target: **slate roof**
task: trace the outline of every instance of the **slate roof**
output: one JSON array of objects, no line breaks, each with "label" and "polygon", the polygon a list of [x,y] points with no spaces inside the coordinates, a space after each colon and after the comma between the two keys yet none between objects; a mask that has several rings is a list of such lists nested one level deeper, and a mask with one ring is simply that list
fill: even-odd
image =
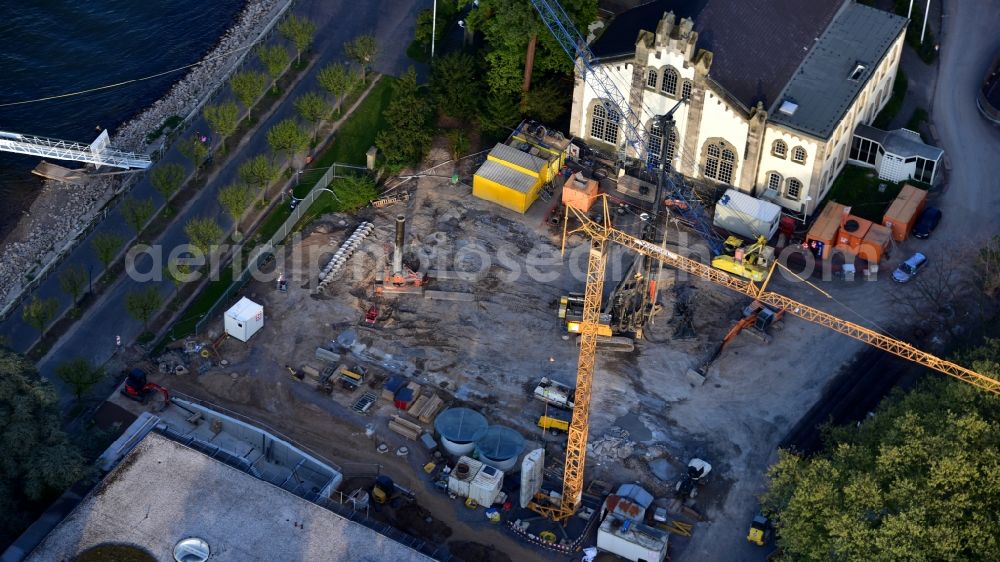
[{"label": "slate roof", "polygon": [[937,161],[944,153],[943,149],[925,144],[917,133],[904,129],[899,129],[891,131],[884,131],[861,123],[856,128],[853,135],[874,141],[880,144],[885,151],[900,157],[906,158],[918,156],[927,160]]},{"label": "slate roof", "polygon": [[766,108],[774,103],[782,89],[805,58],[806,54],[830,23],[845,0],[656,0],[619,14],[590,47],[599,59],[610,59],[634,55],[637,36],[641,30],[653,31],[665,12],[672,11],[679,21],[686,17],[693,19],[695,29],[699,34],[697,47],[707,49],[715,54],[709,75],[749,109],[761,100]]},{"label": "slate roof", "polygon": [[[825,139],[829,137],[888,51],[894,41],[906,26],[906,18],[881,10],[853,2],[837,15],[808,54],[799,69],[793,74],[782,92],[773,102],[769,112],[769,120],[796,130]],[[799,106],[793,115],[782,114],[778,109],[785,98]],[[859,63],[865,67],[857,79],[849,79]]]}]

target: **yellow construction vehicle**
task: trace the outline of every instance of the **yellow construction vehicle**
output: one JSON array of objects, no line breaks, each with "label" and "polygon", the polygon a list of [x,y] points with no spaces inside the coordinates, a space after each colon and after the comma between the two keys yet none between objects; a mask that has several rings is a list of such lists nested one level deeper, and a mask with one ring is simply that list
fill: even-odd
[{"label": "yellow construction vehicle", "polygon": [[753,517],[747,537],[747,541],[759,546],[764,546],[770,540],[771,528],[768,518],[762,514],[758,514]]},{"label": "yellow construction vehicle", "polygon": [[862,342],[910,361],[938,371],[994,394],[1000,394],[1000,381],[922,351],[907,343],[837,317],[766,289],[768,276],[761,285],[727,273],[611,227],[606,195],[598,202],[603,212],[601,223],[574,209],[567,208],[564,222],[563,251],[568,233],[567,225],[570,210],[580,225],[571,233],[581,233],[591,239],[580,330],[580,347],[573,415],[569,426],[565,459],[562,494],[558,497],[538,492],[528,507],[552,521],[563,521],[576,513],[582,498],[591,393],[596,357],[601,300],[605,278],[606,248],[609,242],[616,243],[657,260],[668,266],[753,298],[763,305],[823,326]]},{"label": "yellow construction vehicle", "polygon": [[767,239],[761,235],[752,245],[744,246],[742,239],[731,235],[725,240],[723,253],[712,259],[712,266],[716,268],[756,282],[762,282],[767,274],[774,256],[774,248],[767,245]]},{"label": "yellow construction vehicle", "polygon": [[537,425],[543,429],[547,430],[552,429],[567,432],[569,428],[569,421],[564,420],[554,417],[544,415],[539,417]]}]

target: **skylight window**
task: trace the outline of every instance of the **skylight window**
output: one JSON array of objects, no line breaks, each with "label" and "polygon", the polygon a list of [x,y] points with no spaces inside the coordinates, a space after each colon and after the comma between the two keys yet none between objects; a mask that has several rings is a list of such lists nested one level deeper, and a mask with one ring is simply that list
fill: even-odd
[{"label": "skylight window", "polygon": [[849,79],[853,81],[858,81],[863,75],[866,69],[866,65],[861,63],[856,63],[854,70],[850,73]]}]

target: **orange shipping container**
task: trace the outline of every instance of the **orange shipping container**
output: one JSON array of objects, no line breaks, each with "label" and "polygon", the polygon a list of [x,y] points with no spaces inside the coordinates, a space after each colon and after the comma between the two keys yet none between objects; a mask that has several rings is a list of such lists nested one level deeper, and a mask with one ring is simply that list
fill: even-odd
[{"label": "orange shipping container", "polygon": [[817,258],[824,259],[829,255],[829,250],[835,245],[839,227],[845,206],[831,201],[824,208],[808,232],[806,238],[806,243]]},{"label": "orange shipping container", "polygon": [[893,202],[884,216],[882,224],[890,229],[894,240],[899,241],[905,241],[924,208],[926,201],[927,192],[905,183],[899,195]]},{"label": "orange shipping container", "polygon": [[872,222],[856,216],[849,215],[840,227],[838,231],[837,247],[847,250],[857,255],[862,241],[864,239],[872,225]]},{"label": "orange shipping container", "polygon": [[588,212],[596,197],[598,192],[598,182],[593,179],[585,179],[579,172],[566,181],[563,187],[562,194],[562,203],[568,206],[584,212]]},{"label": "orange shipping container", "polygon": [[857,255],[871,264],[878,264],[889,249],[891,245],[891,232],[889,228],[881,225],[872,225],[860,246],[859,254]]}]

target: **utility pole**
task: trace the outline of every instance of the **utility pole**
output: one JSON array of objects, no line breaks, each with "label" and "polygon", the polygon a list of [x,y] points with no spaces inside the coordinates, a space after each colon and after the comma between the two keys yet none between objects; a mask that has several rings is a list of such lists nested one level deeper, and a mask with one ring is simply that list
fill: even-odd
[{"label": "utility pole", "polygon": [[523,111],[526,109],[527,95],[530,89],[537,39],[537,34],[532,33],[527,46],[525,66],[524,69],[522,89],[521,110]]},{"label": "utility pole", "polygon": [[927,0],[926,3],[925,13],[924,17],[920,41],[921,45],[923,44],[925,36],[929,14],[930,0]]},{"label": "utility pole", "polygon": [[431,50],[431,58],[433,59],[435,55],[436,26],[436,16],[437,0],[433,0],[432,17],[432,27]]}]

